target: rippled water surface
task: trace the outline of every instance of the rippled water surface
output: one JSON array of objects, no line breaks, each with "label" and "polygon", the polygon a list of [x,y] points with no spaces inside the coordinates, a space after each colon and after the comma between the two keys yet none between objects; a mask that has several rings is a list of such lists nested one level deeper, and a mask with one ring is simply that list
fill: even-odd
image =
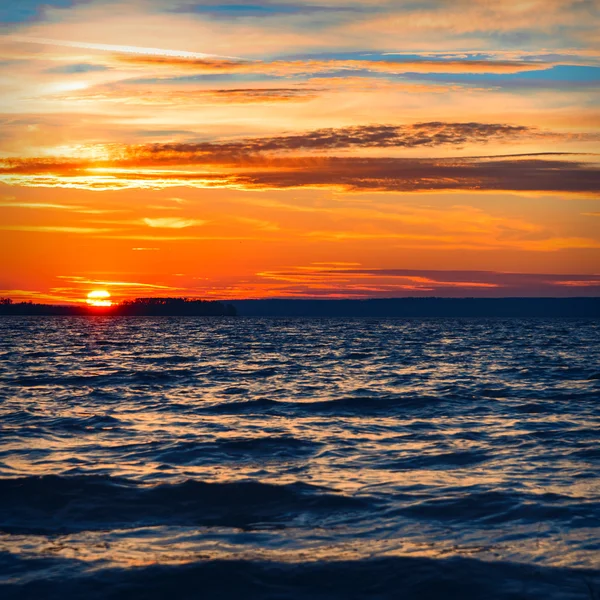
[{"label": "rippled water surface", "polygon": [[600,599],[600,322],[579,320],[369,320],[169,318],[7,318],[0,318],[0,596],[8,598],[112,598],[565,598]]}]

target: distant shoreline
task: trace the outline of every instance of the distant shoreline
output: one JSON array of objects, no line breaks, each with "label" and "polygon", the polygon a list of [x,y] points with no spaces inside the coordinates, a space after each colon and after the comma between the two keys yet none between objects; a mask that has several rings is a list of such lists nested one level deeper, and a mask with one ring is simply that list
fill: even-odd
[{"label": "distant shoreline", "polygon": [[361,300],[351,299],[336,300],[324,299],[263,299],[233,300],[226,302],[168,298],[140,299],[108,307],[74,306],[25,303],[0,303],[0,316],[175,316],[310,317],[342,318],[365,317],[371,318],[450,317],[489,317],[600,318],[600,297],[543,298],[435,298],[408,297],[404,298],[372,299]]},{"label": "distant shoreline", "polygon": [[0,316],[157,316],[236,316],[236,309],[231,305],[216,301],[208,301],[196,299],[172,298],[142,298],[108,306],[100,306],[80,305],[76,306],[41,304],[25,302],[21,303],[16,303],[6,300],[0,303]]}]

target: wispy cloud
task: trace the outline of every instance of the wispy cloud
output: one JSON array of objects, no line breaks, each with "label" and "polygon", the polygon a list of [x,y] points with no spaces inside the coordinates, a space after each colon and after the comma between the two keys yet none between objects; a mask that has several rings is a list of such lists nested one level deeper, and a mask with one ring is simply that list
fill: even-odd
[{"label": "wispy cloud", "polygon": [[[447,297],[474,296],[478,297],[495,296],[545,296],[594,295],[600,292],[600,275],[576,274],[549,274],[487,271],[354,268],[344,266],[313,264],[280,270],[260,272],[253,284],[260,292],[259,297],[267,290],[269,295],[279,297],[356,297],[360,298],[402,296],[438,296]],[[571,288],[577,288],[575,295]]]},{"label": "wispy cloud", "polygon": [[316,130],[293,135],[243,139],[238,141],[222,142],[152,144],[116,148],[114,154],[121,161],[135,160],[141,163],[146,159],[155,164],[161,163],[230,163],[242,162],[245,158],[261,154],[301,151],[321,152],[335,150],[375,148],[429,148],[445,146],[461,146],[467,144],[483,144],[491,142],[517,143],[529,140],[584,140],[600,141],[600,133],[559,133],[548,131],[541,131],[535,127],[497,123],[466,122],[460,123],[434,121],[404,125],[368,125]]},{"label": "wispy cloud", "polygon": [[150,227],[155,228],[181,229],[205,224],[205,221],[194,219],[187,219],[172,217],[165,217],[163,218],[144,218],[143,222]]},{"label": "wispy cloud", "polygon": [[509,74],[534,71],[542,71],[552,68],[556,63],[519,60],[456,60],[452,59],[436,60],[426,59],[414,60],[389,58],[385,60],[353,59],[326,59],[310,58],[299,60],[253,61],[244,61],[240,60],[133,54],[116,54],[115,59],[124,63],[149,67],[156,69],[169,68],[172,77],[173,70],[191,73],[251,73],[267,75],[287,76],[297,74],[309,75],[349,71],[354,73],[362,71],[385,74],[418,73],[486,73]]},{"label": "wispy cloud", "polygon": [[176,105],[185,107],[202,105],[243,104],[265,104],[278,103],[305,102],[316,98],[322,90],[315,87],[254,87],[232,88],[196,89],[189,90],[181,89],[169,90],[129,85],[100,85],[71,94],[56,94],[54,98],[72,102],[110,102],[131,105],[170,106]]},{"label": "wispy cloud", "polygon": [[91,234],[104,233],[112,231],[111,229],[103,228],[80,227],[72,226],[39,225],[38,225],[0,225],[0,230],[9,231],[16,231],[42,233],[62,233],[85,234]]},{"label": "wispy cloud", "polygon": [[132,45],[124,45],[95,43],[37,37],[31,36],[12,35],[7,38],[8,41],[43,45],[85,49],[98,51],[136,55],[143,57],[159,57],[192,61],[197,60],[224,59],[229,59],[238,61],[243,59],[228,57],[222,57],[215,54],[185,51],[151,47],[143,47]]},{"label": "wispy cloud", "polygon": [[143,282],[136,282],[90,278],[90,277],[74,275],[56,275],[58,279],[66,280],[78,285],[93,286],[105,286],[111,288],[124,288],[128,289],[143,288],[161,290],[175,290],[180,289],[172,286]]},{"label": "wispy cloud", "polygon": [[63,210],[81,211],[86,208],[82,206],[49,203],[23,202],[6,202],[0,201],[0,208],[13,208],[40,209]]}]

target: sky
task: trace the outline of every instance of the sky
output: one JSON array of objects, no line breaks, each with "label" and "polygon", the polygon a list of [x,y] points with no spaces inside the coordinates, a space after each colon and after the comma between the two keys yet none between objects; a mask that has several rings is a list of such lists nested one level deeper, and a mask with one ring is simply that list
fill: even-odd
[{"label": "sky", "polygon": [[215,299],[254,298],[356,298],[422,296],[471,297],[600,295],[600,2],[596,0],[367,0],[196,1],[190,0],[23,0],[0,3],[0,297],[48,303],[83,302],[91,290],[107,290],[115,301],[138,297],[179,296]]}]

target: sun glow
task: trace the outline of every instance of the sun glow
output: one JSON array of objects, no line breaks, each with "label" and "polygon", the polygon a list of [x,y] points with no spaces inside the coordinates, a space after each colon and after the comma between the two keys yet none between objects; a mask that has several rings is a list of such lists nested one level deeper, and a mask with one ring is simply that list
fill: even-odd
[{"label": "sun glow", "polygon": [[87,302],[90,306],[97,307],[108,307],[112,306],[112,302],[110,299],[110,293],[104,290],[94,290],[87,295]]}]

